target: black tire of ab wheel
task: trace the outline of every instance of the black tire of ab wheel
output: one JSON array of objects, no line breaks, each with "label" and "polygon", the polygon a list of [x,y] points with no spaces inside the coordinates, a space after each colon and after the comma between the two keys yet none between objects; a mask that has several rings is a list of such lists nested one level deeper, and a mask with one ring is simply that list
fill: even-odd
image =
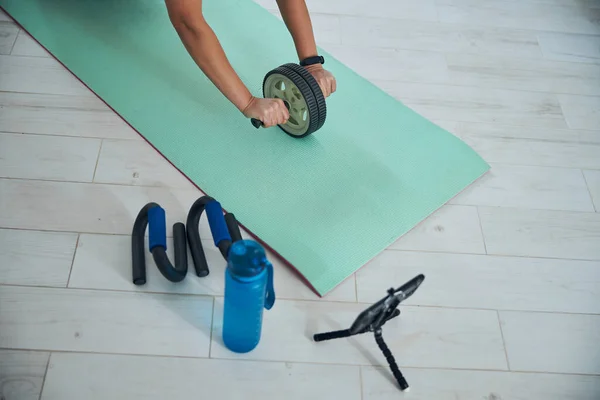
[{"label": "black tire of ab wheel", "polygon": [[296,72],[294,70],[281,66],[270,71],[265,77],[263,83],[263,96],[266,97],[265,88],[265,84],[269,76],[276,74],[282,75],[291,80],[300,91],[307,105],[310,118],[309,126],[306,132],[301,135],[296,135],[287,131],[283,125],[278,125],[285,133],[294,138],[304,138],[319,129],[320,117],[319,109],[317,100],[309,84],[306,79]]},{"label": "black tire of ab wheel", "polygon": [[283,64],[282,67],[291,69],[301,75],[308,84],[313,92],[316,100],[319,111],[319,124],[317,130],[321,128],[324,124],[326,119],[327,114],[327,110],[326,101],[322,91],[320,87],[315,79],[310,72],[309,72],[303,67],[297,64],[293,63]]}]

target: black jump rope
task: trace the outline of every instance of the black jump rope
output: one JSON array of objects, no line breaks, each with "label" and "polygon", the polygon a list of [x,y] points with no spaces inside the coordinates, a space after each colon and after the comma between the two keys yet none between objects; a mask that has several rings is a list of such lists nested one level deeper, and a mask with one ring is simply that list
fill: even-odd
[{"label": "black jump rope", "polygon": [[413,294],[423,282],[425,278],[424,274],[420,274],[397,289],[390,288],[386,296],[359,314],[349,329],[334,331],[323,333],[315,334],[313,338],[317,342],[346,337],[373,331],[375,340],[386,359],[391,370],[402,391],[409,391],[409,386],[407,382],[396,363],[395,359],[384,340],[382,334],[382,327],[388,321],[400,315],[399,304]]}]

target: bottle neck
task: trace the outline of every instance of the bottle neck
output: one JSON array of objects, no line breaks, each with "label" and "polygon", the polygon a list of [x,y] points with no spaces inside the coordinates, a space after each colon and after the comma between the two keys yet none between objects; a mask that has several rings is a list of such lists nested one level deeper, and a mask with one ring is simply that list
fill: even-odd
[{"label": "bottle neck", "polygon": [[231,268],[228,268],[227,272],[231,277],[233,279],[240,282],[247,283],[256,281],[264,278],[264,275],[268,273],[266,268],[259,272],[253,275],[251,275],[237,274],[235,270]]}]

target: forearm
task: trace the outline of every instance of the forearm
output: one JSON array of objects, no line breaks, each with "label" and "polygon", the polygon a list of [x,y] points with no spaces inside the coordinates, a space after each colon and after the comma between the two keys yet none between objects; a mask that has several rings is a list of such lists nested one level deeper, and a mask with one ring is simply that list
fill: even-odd
[{"label": "forearm", "polygon": [[190,15],[184,15],[178,12],[174,8],[170,14],[174,26],[188,52],[195,62],[203,72],[223,94],[227,98],[242,112],[252,99],[251,93],[241,80],[229,62],[219,41],[214,32],[202,16],[200,11]]},{"label": "forearm", "polygon": [[306,5],[305,0],[276,0],[284,21],[292,37],[300,60],[304,59],[308,57],[317,55],[317,47],[315,42],[311,19]]}]

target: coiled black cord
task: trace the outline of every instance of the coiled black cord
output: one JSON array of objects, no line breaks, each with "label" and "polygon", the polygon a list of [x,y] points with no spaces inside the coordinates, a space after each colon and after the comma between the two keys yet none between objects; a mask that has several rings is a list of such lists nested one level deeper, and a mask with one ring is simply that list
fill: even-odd
[{"label": "coiled black cord", "polygon": [[402,391],[403,391],[409,388],[409,386],[406,380],[402,374],[392,354],[384,340],[382,336],[382,330],[377,328],[374,332],[375,339],[380,349],[384,355],[394,376],[399,384]]}]

